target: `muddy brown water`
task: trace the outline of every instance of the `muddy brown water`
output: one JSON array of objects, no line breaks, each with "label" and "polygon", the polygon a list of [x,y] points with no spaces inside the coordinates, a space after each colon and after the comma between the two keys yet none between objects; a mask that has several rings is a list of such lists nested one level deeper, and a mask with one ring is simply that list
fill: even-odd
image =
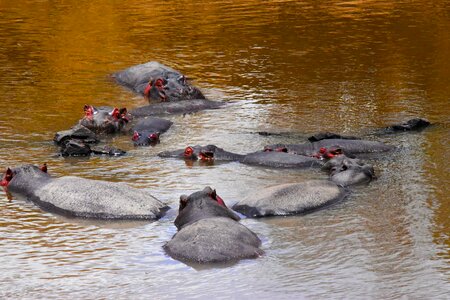
[{"label": "muddy brown water", "polygon": [[[71,175],[126,183],[149,191],[175,208],[181,194],[188,194],[210,184],[229,205],[254,191],[270,185],[327,177],[318,170],[274,170],[232,163],[204,166],[155,157],[156,153],[189,145],[212,143],[231,151],[245,153],[275,142],[299,142],[308,134],[326,130],[364,136],[397,146],[399,150],[389,155],[368,159],[375,167],[379,179],[366,186],[355,187],[350,197],[334,206],[307,215],[241,221],[262,238],[265,256],[231,265],[205,266],[186,265],[165,255],[161,247],[176,231],[174,225],[175,209],[158,222],[96,222],[61,218],[41,210],[21,199],[8,197],[0,190],[0,298],[55,298],[59,299],[136,298],[342,298],[448,298],[450,294],[450,237],[449,168],[448,164],[450,115],[450,16],[447,1],[199,1],[149,1],[0,1],[0,167],[47,162],[51,173],[57,176]],[[209,98],[234,103],[223,109],[170,117],[175,123],[156,147],[134,148],[128,136],[115,136],[107,142],[128,151],[125,157],[60,158],[51,140],[55,132],[71,127],[81,116],[83,104],[135,107],[146,104],[143,99],[114,84],[107,75],[113,72],[149,60],[159,61],[185,73]],[[437,125],[422,132],[379,137],[370,135],[371,130],[416,116],[427,118]],[[256,131],[291,132],[292,136],[259,136]]]}]

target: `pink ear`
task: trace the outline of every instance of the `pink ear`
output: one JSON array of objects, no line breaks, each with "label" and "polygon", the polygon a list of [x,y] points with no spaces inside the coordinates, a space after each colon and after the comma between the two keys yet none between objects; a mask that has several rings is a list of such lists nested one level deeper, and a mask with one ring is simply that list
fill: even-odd
[{"label": "pink ear", "polygon": [[140,134],[136,131],[135,130],[132,138],[133,141],[135,141],[139,140],[140,135],[138,135]]},{"label": "pink ear", "polygon": [[40,170],[46,173],[47,173],[48,169],[47,168],[47,164],[45,163],[39,167]]}]

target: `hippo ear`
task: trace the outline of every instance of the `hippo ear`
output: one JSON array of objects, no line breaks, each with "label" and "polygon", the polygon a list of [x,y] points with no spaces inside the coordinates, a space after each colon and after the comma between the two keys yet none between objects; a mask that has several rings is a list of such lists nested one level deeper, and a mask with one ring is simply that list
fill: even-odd
[{"label": "hippo ear", "polygon": [[186,195],[181,195],[180,198],[179,208],[179,212],[180,212],[187,206],[188,200],[188,196]]},{"label": "hippo ear", "polygon": [[47,173],[47,169],[48,171],[47,167],[47,163],[45,163],[39,167],[40,170],[46,173]]},{"label": "hippo ear", "polygon": [[211,198],[214,198],[212,199],[217,200],[217,194],[215,188],[210,194]]}]

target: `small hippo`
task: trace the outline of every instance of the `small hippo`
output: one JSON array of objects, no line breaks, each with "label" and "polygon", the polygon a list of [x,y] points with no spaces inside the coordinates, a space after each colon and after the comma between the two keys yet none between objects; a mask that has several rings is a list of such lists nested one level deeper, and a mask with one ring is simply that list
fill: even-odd
[{"label": "small hippo", "polygon": [[150,118],[140,119],[132,129],[133,135],[132,139],[135,146],[143,146],[154,145],[159,143],[159,139],[160,135],[168,130],[172,125],[174,123],[168,120],[154,117],[148,117]]},{"label": "small hippo", "polygon": [[205,97],[198,88],[190,84],[185,76],[179,72],[158,62],[153,61],[138,65],[137,65],[113,74],[113,76],[117,83],[126,87],[137,93],[145,96],[150,101],[173,101],[199,99],[205,99]]},{"label": "small hippo", "polygon": [[184,149],[182,149],[171,151],[165,151],[158,154],[158,156],[165,158],[177,158],[189,160],[211,161],[239,161],[243,159],[244,155],[242,155],[226,151],[225,150],[214,145],[209,145],[203,146],[197,145],[195,146],[189,146]]},{"label": "small hippo", "polygon": [[170,241],[166,243],[163,247],[167,253],[175,259],[187,262],[206,263],[214,263],[234,261],[249,258],[255,258],[260,256],[264,253],[260,248],[261,242],[257,235],[238,222],[239,218],[236,214],[227,208],[224,202],[213,189],[207,186],[204,190],[196,192],[188,196],[184,195],[180,197],[179,213],[175,221],[175,224],[179,230]]},{"label": "small hippo", "polygon": [[284,184],[271,187],[256,191],[234,205],[233,209],[249,217],[283,216],[288,215],[308,213],[341,200],[347,196],[348,192],[334,183],[326,180],[311,180],[299,183]]},{"label": "small hippo", "polygon": [[431,123],[427,120],[419,118],[414,118],[409,120],[402,123],[392,125],[387,127],[382,130],[382,133],[391,133],[407,131],[418,131],[422,130],[431,125]]},{"label": "small hippo", "polygon": [[32,165],[27,165],[19,167],[7,169],[0,184],[9,192],[23,196],[44,210],[54,213],[70,217],[115,220],[156,220],[163,216],[168,207],[144,190],[133,188],[125,184],[94,180],[71,176],[54,178],[47,174],[47,167],[39,168]]},{"label": "small hippo", "polygon": [[85,143],[90,143],[90,144],[99,142],[99,140],[96,134],[89,129],[84,126],[80,124],[74,125],[71,129],[62,131],[56,133],[54,137],[54,142],[59,145],[64,144],[67,140],[74,139],[81,140]]},{"label": "small hippo", "polygon": [[361,160],[357,159],[350,158],[344,155],[340,155],[334,157],[325,163],[323,167],[324,170],[328,170],[330,173],[330,179],[337,184],[343,187],[358,184],[367,183],[375,178],[375,174],[374,169],[372,165],[363,163]]}]

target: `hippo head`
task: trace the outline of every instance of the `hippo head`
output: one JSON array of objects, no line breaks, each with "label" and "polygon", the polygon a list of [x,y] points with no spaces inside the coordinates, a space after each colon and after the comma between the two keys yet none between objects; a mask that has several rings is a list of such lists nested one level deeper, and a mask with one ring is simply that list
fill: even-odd
[{"label": "hippo head", "polygon": [[158,132],[149,132],[145,131],[143,132],[134,131],[132,138],[132,140],[135,146],[149,146],[149,145],[153,146],[159,143],[160,141],[160,133]]},{"label": "hippo head", "polygon": [[27,169],[35,169],[39,172],[47,173],[48,168],[46,163],[44,163],[44,164],[37,168],[33,166],[27,166],[19,168],[16,168],[12,169],[8,167],[5,172],[1,181],[0,182],[0,186],[7,188],[10,183],[15,176],[20,172]]},{"label": "hippo head", "polygon": [[61,144],[60,154],[63,156],[87,156],[91,154],[91,147],[86,143],[82,140],[76,139],[68,139]]},{"label": "hippo head", "polygon": [[344,155],[340,155],[331,159],[325,164],[323,168],[329,170],[330,174],[330,179],[337,184],[343,186],[347,186],[362,183],[366,183],[370,181],[375,178],[375,173],[372,165],[364,163],[358,159],[349,158]]},{"label": "hippo head", "polygon": [[179,207],[179,212],[174,224],[180,229],[186,224],[190,224],[201,219],[216,217],[227,217],[236,220],[240,219],[235,213],[228,209],[222,198],[217,195],[216,190],[214,190],[210,187],[206,187],[201,191],[196,192],[188,196],[183,194],[180,198]]},{"label": "hippo head", "polygon": [[167,80],[163,78],[159,78],[155,79],[151,78],[150,79],[144,91],[144,96],[149,100],[167,101],[167,98],[165,90],[166,88]]},{"label": "hippo head", "polygon": [[331,159],[337,156],[339,156],[344,154],[341,148],[332,148],[328,149],[324,147],[321,147],[318,152],[312,155],[312,156],[321,160],[327,159]]},{"label": "hippo head", "polygon": [[80,124],[96,132],[110,133],[114,133],[120,131],[129,121],[129,116],[126,108],[113,108],[105,107],[97,108],[91,105],[84,105],[84,111],[85,115],[80,122]]}]

